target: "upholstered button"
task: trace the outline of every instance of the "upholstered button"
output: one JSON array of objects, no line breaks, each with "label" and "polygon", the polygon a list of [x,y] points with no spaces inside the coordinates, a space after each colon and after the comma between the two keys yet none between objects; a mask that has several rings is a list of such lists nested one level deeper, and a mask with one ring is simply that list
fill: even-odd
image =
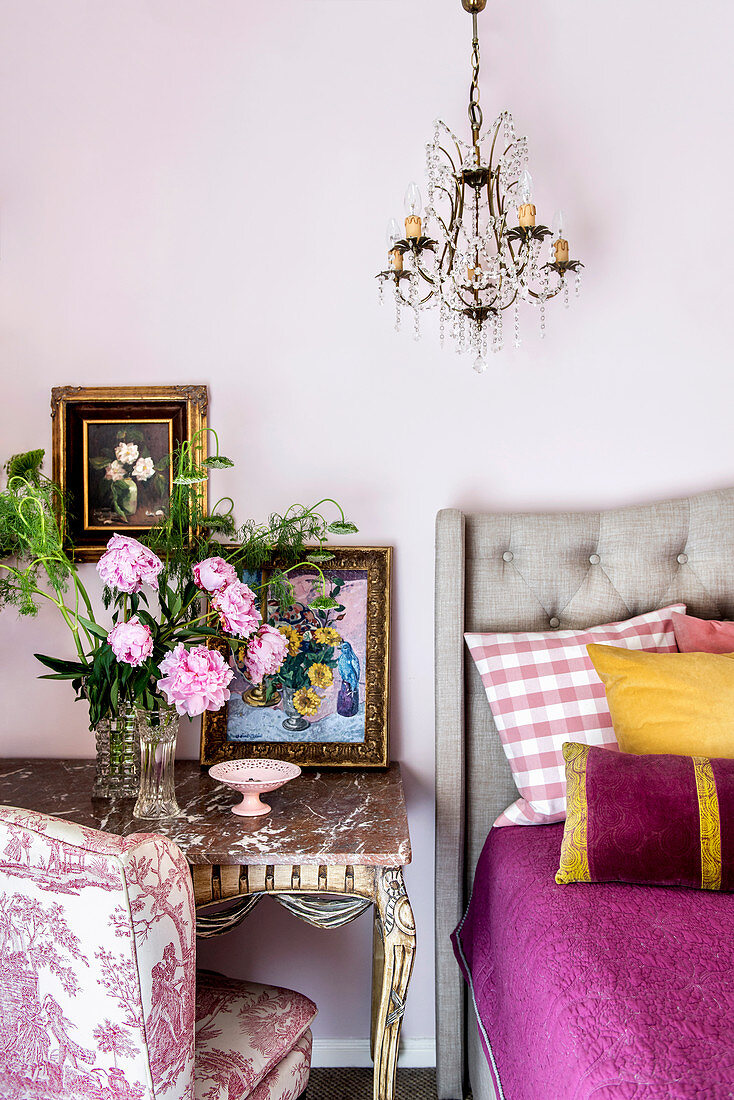
[{"label": "upholstered button", "polygon": [[550,617],[549,623],[550,627],[554,629],[560,625],[560,620],[556,616]]},{"label": "upholstered button", "polygon": [[687,564],[688,560],[688,556],[686,553],[682,553],[677,556],[677,562],[682,565]]},{"label": "upholstered button", "polygon": [[503,554],[503,560],[508,563],[512,562],[514,558],[514,554],[510,551],[505,551]]},{"label": "upholstered button", "polygon": [[600,556],[595,553],[590,555],[589,559],[589,563],[593,565],[598,565],[600,562]]}]

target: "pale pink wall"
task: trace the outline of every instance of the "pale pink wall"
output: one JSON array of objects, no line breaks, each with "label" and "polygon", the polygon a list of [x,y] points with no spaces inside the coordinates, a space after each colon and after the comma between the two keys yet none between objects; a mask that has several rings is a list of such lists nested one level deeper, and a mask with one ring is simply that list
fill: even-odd
[{"label": "pale pink wall", "polygon": [[[48,401],[51,385],[206,382],[211,391],[211,418],[238,467],[220,486],[237,497],[240,516],[261,517],[294,501],[335,494],[360,524],[363,541],[396,546],[392,746],[406,773],[415,859],[407,877],[418,919],[420,949],[404,1030],[413,1039],[433,1034],[432,895],[432,547],[434,514],[442,506],[509,508],[609,505],[732,483],[731,259],[726,228],[734,160],[729,120],[734,6],[724,0],[699,4],[549,0],[528,5],[492,0],[482,18],[485,115],[509,105],[530,141],[539,210],[547,218],[562,203],[573,248],[589,265],[579,307],[550,311],[549,337],[497,358],[484,378],[434,341],[395,337],[389,313],[378,308],[373,275],[383,260],[384,223],[401,213],[405,183],[423,177],[423,148],[438,114],[464,127],[470,23],[455,0],[0,0],[0,334],[2,455],[50,442]],[[263,907],[230,942],[201,953],[238,973],[295,983],[319,1000],[321,1037],[367,1036],[370,927],[365,919],[340,933],[317,933]],[[0,638],[1,751],[8,753],[89,755],[93,744],[67,687],[38,681],[32,651],[63,652],[69,641],[49,615],[20,623],[6,613]],[[183,752],[195,756],[198,735],[193,727],[183,737]]]}]

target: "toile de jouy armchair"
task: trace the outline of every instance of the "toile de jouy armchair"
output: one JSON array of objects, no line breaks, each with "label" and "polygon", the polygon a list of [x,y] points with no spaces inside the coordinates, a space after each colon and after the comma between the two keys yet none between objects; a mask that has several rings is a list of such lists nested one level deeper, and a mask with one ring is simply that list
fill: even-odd
[{"label": "toile de jouy armchair", "polygon": [[307,1086],[311,1051],[310,1024],[317,1010],[308,998],[288,990],[232,980],[207,972],[195,972],[195,915],[189,868],[178,847],[160,835],[142,834],[121,838],[25,810],[0,807],[0,1095],[6,1100],[256,1100],[295,1100]]}]

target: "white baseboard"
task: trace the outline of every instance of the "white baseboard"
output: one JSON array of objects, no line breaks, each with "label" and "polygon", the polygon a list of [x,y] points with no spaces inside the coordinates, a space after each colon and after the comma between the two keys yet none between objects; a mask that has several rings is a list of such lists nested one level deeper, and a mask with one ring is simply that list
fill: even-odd
[{"label": "white baseboard", "polygon": [[[312,1066],[317,1068],[328,1067],[369,1067],[373,1064],[370,1055],[370,1044],[368,1039],[343,1039],[315,1038],[313,1042]],[[404,1068],[423,1068],[435,1066],[435,1038],[407,1038],[401,1039],[399,1053],[399,1067]]]}]

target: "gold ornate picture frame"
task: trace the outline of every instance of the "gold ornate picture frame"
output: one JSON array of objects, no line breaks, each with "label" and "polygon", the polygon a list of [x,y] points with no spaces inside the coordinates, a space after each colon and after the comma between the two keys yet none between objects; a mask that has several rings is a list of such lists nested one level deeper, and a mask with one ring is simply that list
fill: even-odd
[{"label": "gold ornate picture frame", "polygon": [[[164,514],[170,496],[173,473],[170,455],[178,445],[190,440],[207,426],[208,393],[205,385],[141,387],[54,387],[51,398],[53,477],[65,496],[67,511],[66,541],[77,562],[97,562],[115,529],[138,537]],[[201,434],[202,455],[206,455],[206,435]]]},{"label": "gold ornate picture frame", "polygon": [[[261,694],[247,681],[243,661],[235,654],[236,673],[230,685],[230,701],[220,711],[203,713],[200,760],[203,765],[247,757],[273,757],[310,767],[385,767],[389,762],[388,716],[389,712],[389,658],[392,547],[328,547],[334,559],[322,565],[328,594],[333,593],[339,606],[336,611],[315,611],[307,605],[308,594],[322,584],[317,569],[300,568],[291,575],[296,594],[294,606],[283,612],[265,595],[263,601],[263,618],[290,629],[294,655],[304,652],[316,630],[334,641],[333,682],[319,692],[321,702],[315,714],[299,715],[282,684],[265,706]],[[211,641],[229,659],[230,653],[227,642]],[[261,582],[261,574],[242,578],[253,586]]]}]

